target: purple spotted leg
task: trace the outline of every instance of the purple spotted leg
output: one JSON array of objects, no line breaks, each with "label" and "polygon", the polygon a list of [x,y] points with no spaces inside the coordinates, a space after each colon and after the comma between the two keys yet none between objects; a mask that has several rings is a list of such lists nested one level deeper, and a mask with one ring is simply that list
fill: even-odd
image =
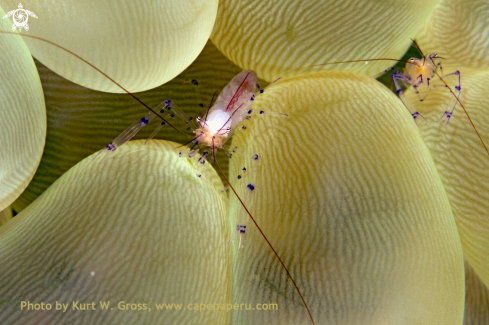
[{"label": "purple spotted leg", "polygon": [[[430,82],[431,80],[432,79],[428,78],[425,80],[423,80],[423,76],[421,74],[416,78],[417,80],[417,82],[413,83],[413,88],[418,97],[420,102],[421,102],[428,96],[431,91],[431,87]],[[428,91],[424,97],[421,97],[420,92],[419,94],[418,88],[419,86],[424,84],[424,81],[426,81],[426,85],[428,89]]]},{"label": "purple spotted leg", "polygon": [[[177,113],[178,109],[171,101],[172,100],[166,100],[160,104],[155,110],[160,110],[158,111],[162,114],[166,112],[165,109],[170,113],[165,117],[168,119],[173,119],[176,115],[173,113]],[[145,144],[152,140],[161,129],[166,124],[165,121],[162,121],[149,137],[145,142]],[[187,118],[188,122],[192,119],[190,118],[178,116],[182,118],[182,119]]]},{"label": "purple spotted leg", "polygon": [[[113,152],[118,148],[124,144],[137,134],[141,129],[149,123],[155,116],[154,114],[150,112],[135,123],[125,130],[104,148],[107,150],[102,150],[95,158],[95,159],[99,157],[104,151],[108,151],[108,153]],[[107,157],[102,161],[102,165],[107,158]]]},{"label": "purple spotted leg", "polygon": [[398,71],[392,74],[392,80],[395,86],[396,90],[396,92],[406,108],[407,108],[411,115],[412,115],[415,122],[417,125],[417,121],[418,117],[425,119],[418,111],[416,111],[415,107],[412,103],[405,95],[400,85],[400,81],[407,85],[408,84],[413,84],[410,78],[407,77],[399,71]]},{"label": "purple spotted leg", "polygon": [[446,117],[446,122],[444,126],[445,126],[449,123],[450,119],[452,116],[455,108],[460,97],[461,89],[461,82],[460,71],[458,70],[454,72],[446,75],[442,75],[442,77],[440,77],[440,80],[444,80],[447,77],[454,76],[458,76],[458,83],[455,87],[455,89],[454,94],[453,92],[454,97],[449,107],[449,110],[445,111],[441,118],[440,117],[440,121],[444,118]]},{"label": "purple spotted leg", "polygon": [[246,225],[237,226],[240,228],[236,229],[239,231],[240,241],[239,239],[238,251],[242,246],[242,239],[245,233],[246,229]]},{"label": "purple spotted leg", "polygon": [[238,233],[240,238],[238,246],[238,251],[242,246],[242,237],[244,236],[246,229],[246,225],[237,225],[236,227],[236,231],[232,237],[228,240],[228,244],[232,242],[232,241],[236,235]]}]

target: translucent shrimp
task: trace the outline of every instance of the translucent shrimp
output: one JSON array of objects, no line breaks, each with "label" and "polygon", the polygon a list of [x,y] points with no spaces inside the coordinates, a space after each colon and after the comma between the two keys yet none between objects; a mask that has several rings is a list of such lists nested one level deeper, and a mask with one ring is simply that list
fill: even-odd
[{"label": "translucent shrimp", "polygon": [[[440,85],[448,89],[453,96],[453,98],[448,108],[442,116],[440,120],[446,118],[445,126],[449,123],[457,104],[461,106],[486,152],[489,157],[489,150],[477,129],[464,105],[460,100],[461,90],[461,78],[459,70],[444,75],[441,62],[435,62],[443,58],[434,53],[426,56],[416,42],[412,41],[422,56],[422,59],[415,58],[411,58],[407,61],[389,58],[384,58],[362,59],[324,63],[315,65],[308,67],[314,67],[326,65],[331,65],[360,62],[381,61],[388,61],[405,62],[406,64],[403,72],[397,71],[393,68],[383,71],[385,72],[394,71],[391,77],[396,89],[396,92],[403,103],[410,113],[417,125],[417,118],[420,117],[424,118],[416,109],[414,104],[405,96],[400,84],[401,82],[407,87],[411,84],[420,101],[424,100],[431,90],[431,86],[435,87]],[[448,84],[445,79],[452,76],[457,77],[457,83],[453,90]],[[426,86],[428,93],[422,97],[418,91],[420,86]],[[438,73],[438,67],[441,74]]]},{"label": "translucent shrimp", "polygon": [[219,95],[214,105],[206,111],[204,118],[198,117],[197,122],[200,127],[193,131],[196,135],[195,140],[205,146],[212,147],[213,153],[218,148],[222,148],[224,144],[232,135],[239,123],[243,120],[245,115],[251,106],[254,99],[257,88],[257,77],[254,71],[250,70],[244,70],[232,79]]},{"label": "translucent shrimp", "polygon": [[[445,75],[443,75],[442,63],[437,60],[444,59],[435,53],[425,56],[415,41],[412,41],[422,56],[422,58],[411,58],[407,61],[388,58],[384,58],[362,59],[324,63],[311,66],[309,67],[350,63],[363,62],[368,63],[372,61],[393,61],[406,63],[405,67],[403,71],[399,71],[392,68],[383,71],[386,73],[392,71],[391,79],[396,89],[397,94],[416,122],[418,117],[424,118],[417,110],[415,106],[404,94],[401,84],[407,88],[411,84],[420,101],[424,100],[431,90],[432,86],[442,85],[448,88],[454,97],[448,110],[443,114],[442,118],[447,117],[446,126],[452,115],[457,103],[461,104],[459,100],[461,89],[461,84],[460,71],[456,71]],[[445,79],[452,76],[458,76],[458,83],[455,87],[455,91],[452,90],[445,81]],[[427,88],[427,92],[425,96],[421,96],[419,89],[423,86]],[[437,73],[439,67],[441,75]]]},{"label": "translucent shrimp", "polygon": [[[446,117],[445,127],[447,125],[452,115],[460,95],[461,90],[460,77],[460,71],[456,71],[443,76],[443,72],[441,62],[434,62],[438,59],[442,59],[436,53],[428,55],[427,57],[423,55],[423,59],[413,58],[409,59],[405,67],[404,72],[396,71],[395,70],[391,77],[396,89],[396,92],[404,104],[408,109],[416,122],[417,118],[420,117],[424,118],[415,108],[408,98],[404,94],[400,84],[402,82],[406,87],[411,84],[420,101],[424,100],[431,90],[431,86],[436,87],[436,82],[443,82],[443,78],[454,76],[458,76],[458,83],[455,87],[455,96],[448,110],[443,114],[442,119]],[[418,89],[424,85],[428,90],[425,96],[421,96]],[[441,76],[434,80],[435,73],[438,68],[440,68]],[[445,83],[441,83],[445,86],[448,87]]]},{"label": "translucent shrimp", "polygon": [[[211,147],[214,154],[217,148],[221,148],[224,144],[231,136],[238,125],[242,120],[252,104],[255,97],[257,77],[254,71],[246,70],[241,72],[231,80],[227,86],[222,90],[213,106],[207,109],[204,119],[198,116],[197,120],[198,126],[194,123],[192,118],[188,116],[170,100],[166,100],[155,109],[163,114],[166,109],[172,112],[167,117],[172,118],[176,115],[183,120],[188,126],[187,130],[192,130],[196,135],[194,139],[195,143],[188,155],[195,155],[194,148],[199,144],[207,147]],[[152,120],[155,116],[152,111],[124,131],[104,148],[108,151],[112,152],[134,137],[138,132]],[[151,140],[165,124],[165,121],[162,122],[151,135],[147,141]],[[198,85],[197,80],[193,79],[191,84]]]},{"label": "translucent shrimp", "polygon": [[[411,82],[421,102],[424,98],[420,97],[417,89],[419,85],[426,84],[429,93],[430,89],[430,79],[435,75],[438,77],[437,82],[441,82],[442,85],[447,88],[454,97],[447,111],[442,116],[440,120],[446,117],[445,127],[451,118],[457,103],[461,106],[486,152],[489,156],[489,150],[477,129],[465,107],[460,100],[461,86],[461,79],[459,70],[443,76],[443,70],[441,62],[435,63],[435,59],[444,59],[435,54],[428,55],[428,61],[426,58],[418,44],[413,40],[414,44],[423,57],[423,62],[419,59],[411,58],[406,65],[404,76],[406,76],[412,80],[420,79],[414,83]],[[444,79],[450,76],[454,76],[458,77],[458,83],[455,87],[455,92]],[[437,71],[438,66],[440,68],[441,76]],[[399,95],[399,91],[396,84],[396,90]],[[415,120],[416,119],[415,113],[412,113]],[[407,101],[403,101],[404,104],[406,105]],[[408,68],[408,64],[412,65]],[[393,75],[393,81],[395,78]]]},{"label": "translucent shrimp", "polygon": [[[196,147],[200,146],[211,147],[215,158],[216,149],[221,148],[231,136],[241,121],[252,113],[251,106],[255,98],[255,93],[257,89],[257,77],[254,71],[246,70],[235,76],[221,92],[215,101],[214,105],[210,104],[203,118],[197,117],[197,124],[170,100],[166,100],[155,109],[161,113],[169,112],[168,118],[174,118],[175,115],[182,119],[187,125],[187,130],[193,130],[195,136],[189,143],[194,142],[187,156],[192,157],[197,153]],[[115,139],[106,146],[107,151],[112,152],[136,135],[146,124],[156,116],[151,112],[124,131]],[[151,135],[147,141],[151,140],[161,128],[166,124],[164,120]],[[201,158],[204,162],[207,158],[207,154]],[[197,80],[193,79],[193,84],[198,84]]]}]

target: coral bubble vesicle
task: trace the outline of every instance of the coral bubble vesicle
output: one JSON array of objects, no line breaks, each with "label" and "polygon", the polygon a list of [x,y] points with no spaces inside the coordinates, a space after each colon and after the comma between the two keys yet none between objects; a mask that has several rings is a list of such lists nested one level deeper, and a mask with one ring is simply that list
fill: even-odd
[{"label": "coral bubble vesicle", "polygon": [[[445,87],[437,88],[420,103],[414,91],[410,90],[405,94],[416,102],[421,112],[430,123],[420,123],[420,130],[434,160],[447,193],[451,204],[464,251],[464,256],[485,285],[489,285],[489,157],[460,104],[456,105],[449,124],[444,127],[436,122],[440,117],[454,103],[453,96]],[[462,83],[460,100],[464,105],[486,146],[489,144],[489,80],[489,71],[483,70],[460,69]],[[453,87],[456,82],[455,78],[446,77],[447,83]]]},{"label": "coral bubble vesicle", "polygon": [[[224,244],[229,236],[227,217],[227,200],[221,181],[213,169],[179,157],[175,149],[178,143],[153,140],[144,146],[144,141],[132,141],[121,148],[103,164],[91,155],[69,170],[25,210],[0,228],[0,297],[0,324],[7,324],[226,324],[229,316],[225,310],[158,310],[155,304],[184,304],[209,302],[228,303],[230,294],[230,256],[228,246]],[[20,309],[22,302],[53,304],[50,311]],[[96,310],[79,310],[74,307],[76,301],[80,305],[95,303]],[[64,312],[54,308],[56,302],[66,304],[70,307]],[[102,310],[100,302],[110,302],[109,310]],[[132,304],[141,305],[141,309],[133,309]]]},{"label": "coral bubble vesicle", "polygon": [[[289,269],[304,297],[317,324],[461,324],[464,305],[464,275],[462,251],[459,235],[446,193],[432,158],[411,115],[394,94],[378,82],[363,75],[347,72],[323,72],[279,81],[266,89],[263,95],[257,96],[253,109],[266,111],[265,117],[252,119],[247,131],[236,135],[232,145],[243,149],[242,158],[230,161],[230,178],[241,176],[238,192]],[[277,303],[279,311],[234,311],[232,317],[233,324],[311,324],[306,311],[284,272],[253,225],[246,222],[237,200],[231,197],[230,206],[232,225],[248,225],[244,247],[234,260],[234,277],[233,302]],[[272,112],[288,114],[288,118],[272,116]],[[246,188],[246,184],[253,184],[253,193]],[[253,154],[259,155],[259,161],[253,161]],[[247,167],[246,175],[241,169]]]},{"label": "coral bubble vesicle", "polygon": [[[220,0],[218,14],[211,39],[227,57],[242,68],[255,70],[258,76],[270,82],[277,78],[296,75],[308,66],[327,62],[371,58],[400,58],[411,44],[410,38],[414,38],[416,34],[422,27],[439,1],[398,1],[394,0],[382,1],[371,0],[351,1],[315,0],[311,1],[295,0],[271,1],[247,0]],[[359,64],[323,67],[320,69],[344,69],[364,73],[373,76],[390,66],[390,62],[381,62],[367,64],[363,63]]]},{"label": "coral bubble vesicle", "polygon": [[477,69],[489,69],[489,48],[487,45],[489,42],[489,25],[488,21],[489,13],[489,2],[485,0],[474,0],[470,1],[458,0],[442,0],[441,2],[416,38],[423,50],[429,53],[435,52],[446,59],[444,65],[458,68],[467,67]]},{"label": "coral bubble vesicle", "polygon": [[[39,18],[30,24],[29,35],[41,37],[67,48],[99,68],[131,92],[144,91],[158,86],[172,79],[189,66],[203,49],[211,33],[217,11],[218,0],[198,0],[186,1],[174,0],[122,1],[118,0],[98,1],[53,1],[31,2],[26,8],[36,13]],[[24,39],[34,57],[52,70],[69,80],[89,88],[109,92],[122,93],[123,91],[77,58],[54,47],[34,39]],[[0,5],[4,8],[17,8],[18,1],[0,0]]]},{"label": "coral bubble vesicle", "polygon": [[[1,34],[0,39],[0,46],[1,50],[0,61],[1,66],[0,75],[0,211],[6,209],[13,201],[19,197],[32,179],[41,159],[46,137],[46,111],[42,87],[35,65],[24,42],[19,37]],[[0,19],[0,30],[11,30],[12,24],[8,19]],[[0,15],[2,18],[5,14],[0,7]]]}]

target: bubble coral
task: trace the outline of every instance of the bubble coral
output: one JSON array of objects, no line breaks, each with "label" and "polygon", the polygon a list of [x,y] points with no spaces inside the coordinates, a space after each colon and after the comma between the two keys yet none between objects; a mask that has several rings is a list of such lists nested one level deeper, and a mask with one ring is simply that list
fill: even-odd
[{"label": "bubble coral", "polygon": [[[234,184],[297,281],[317,324],[461,324],[487,320],[487,211],[486,204],[488,159],[458,108],[456,118],[444,129],[433,123],[417,127],[400,101],[380,83],[357,72],[374,75],[382,65],[338,67],[356,72],[323,72],[305,75],[293,69],[306,65],[353,58],[380,57],[400,57],[419,30],[422,48],[431,53],[439,50],[435,42],[422,43],[428,29],[435,40],[447,6],[457,6],[458,1],[404,2],[401,7],[385,2],[363,1],[363,8],[346,3],[313,1],[301,7],[293,0],[287,4],[221,0],[212,40],[240,68],[254,68],[260,77],[270,82],[277,76],[289,76],[271,86],[255,100],[256,109],[291,114],[287,120],[268,116],[253,118],[246,133],[237,134],[232,143],[242,150],[231,159],[229,174],[233,180],[245,165],[248,173]],[[51,174],[36,193],[16,203],[25,210],[0,228],[0,286],[2,323],[102,323],[109,321],[129,323],[169,322],[208,324],[311,323],[288,278],[233,196],[227,201],[216,173],[208,168],[199,178],[191,161],[174,157],[171,143],[156,141],[147,147],[136,141],[122,148],[103,167],[86,156],[125,128],[138,113],[131,107],[128,119],[116,108],[122,101],[120,95],[105,95],[78,89],[80,96],[64,107],[70,83],[58,86],[52,74],[44,72],[48,114],[53,113],[53,133],[72,114],[80,114],[87,106],[104,106],[99,115],[72,125],[80,130],[64,144],[61,140],[69,127],[50,140],[49,127],[44,174]],[[154,312],[74,313],[69,314],[22,311],[18,308],[21,299],[45,301],[106,300],[153,304],[164,301],[179,303],[278,303],[279,311],[238,311],[198,314],[187,311],[166,316]],[[464,78],[462,99],[481,130],[485,124],[485,64],[476,72],[456,54],[449,56],[454,67],[460,63]],[[165,91],[181,92],[182,81],[200,72],[210,85],[204,92],[207,99],[216,90],[212,78],[229,80],[239,68],[214,54],[180,75]],[[418,108],[430,120],[444,108],[450,96],[436,88]],[[91,148],[73,151],[62,172],[80,160],[35,201],[31,203],[60,173],[48,164],[56,163],[57,151],[70,146]],[[224,245],[237,224],[248,223],[244,249],[236,253],[237,243]],[[156,104],[164,99],[156,89],[144,98]],[[124,72],[125,61],[108,59],[109,64]],[[478,4],[469,7],[470,17],[477,17]],[[90,134],[95,145],[81,138],[81,133]],[[81,101],[78,107],[68,114],[63,111]],[[464,291],[464,256],[468,281]],[[252,194],[245,188],[248,183],[255,185]],[[480,46],[468,52],[477,57]],[[204,53],[215,53],[209,43]],[[146,84],[135,77],[134,86]],[[258,152],[260,159],[254,162],[251,157]],[[393,19],[402,14],[410,19]],[[135,35],[125,34],[129,41]]]}]

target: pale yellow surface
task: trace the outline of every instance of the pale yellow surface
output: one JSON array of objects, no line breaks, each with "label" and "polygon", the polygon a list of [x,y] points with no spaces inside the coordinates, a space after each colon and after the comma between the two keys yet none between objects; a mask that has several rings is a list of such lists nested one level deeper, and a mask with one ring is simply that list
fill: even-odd
[{"label": "pale yellow surface", "polygon": [[0,227],[13,217],[13,215],[11,207],[10,206],[4,209],[5,210],[0,211]]},{"label": "pale yellow surface", "polygon": [[[439,172],[450,201],[460,235],[465,257],[484,283],[489,286],[489,157],[476,134],[462,108],[458,104],[448,125],[444,128],[442,123],[438,121],[444,112],[448,109],[453,97],[445,87],[433,89],[427,98],[421,104],[410,89],[407,93],[430,124],[420,120],[420,128]],[[483,139],[489,145],[489,132],[486,126],[489,125],[489,101],[488,97],[489,77],[489,72],[479,71],[461,70],[462,86],[461,100],[471,117]],[[453,87],[455,81],[451,78],[446,78],[447,82]]]},{"label": "pale yellow surface", "polygon": [[[24,8],[34,12],[39,18],[28,18],[30,28],[27,34],[42,37],[69,49],[99,68],[130,91],[135,92],[153,88],[169,81],[189,66],[202,50],[211,32],[216,17],[218,0],[176,0],[122,1],[118,0],[100,1],[71,1],[50,0],[44,1],[24,3]],[[34,57],[62,76],[74,82],[89,88],[110,92],[122,93],[123,91],[112,84],[91,68],[77,59],[48,44],[36,40],[24,39]],[[0,0],[0,5],[7,11],[18,8],[18,0]],[[7,30],[12,30],[10,25]]]},{"label": "pale yellow surface", "polygon": [[[0,324],[227,324],[229,315],[224,311],[157,311],[154,303],[205,303],[227,303],[230,296],[230,252],[226,241],[230,235],[227,217],[227,202],[220,180],[212,169],[184,158],[179,158],[173,142],[153,141],[144,147],[143,141],[131,142],[117,150],[104,164],[90,156],[68,171],[40,197],[19,215],[0,228]],[[20,301],[52,303],[53,311],[20,311]],[[150,311],[120,311],[117,304],[122,301],[132,303],[146,303]],[[78,311],[72,309],[72,301],[96,302],[97,311]],[[56,301],[70,304],[69,310],[64,313],[53,309]],[[99,301],[110,301],[111,311],[100,311]]]},{"label": "pale yellow surface", "polygon": [[432,15],[416,38],[422,48],[427,54],[436,53],[445,58],[444,65],[453,68],[469,67],[477,69],[489,69],[489,48],[487,45],[489,41],[489,2],[486,0],[473,0],[469,1],[459,0],[442,0],[435,10]]},{"label": "pale yellow surface", "polygon": [[[26,188],[33,176],[39,164],[45,142],[46,132],[46,113],[43,93],[38,73],[27,48],[18,36],[0,35],[0,118],[0,211],[8,207],[22,192]],[[0,30],[11,29],[11,22],[6,19],[0,19]],[[4,16],[5,12],[0,8],[0,17]]]},{"label": "pale yellow surface", "polygon": [[[213,30],[211,39],[226,56],[242,68],[255,70],[259,77],[270,82],[280,77],[294,76],[302,72],[305,67],[326,62],[383,57],[397,59],[401,57],[411,44],[411,40],[423,26],[439,1],[420,1],[412,0],[404,1],[388,0],[336,1],[332,0],[318,1],[286,0],[279,1],[241,0],[220,0],[217,19]],[[392,65],[392,62],[371,63],[323,67],[323,69],[341,69],[365,73],[371,76],[375,75]]]},{"label": "pale yellow surface", "polygon": [[464,325],[484,325],[489,323],[489,291],[487,288],[467,262],[465,262],[466,286],[465,311],[464,312]]},{"label": "pale yellow surface", "polygon": [[[255,101],[254,112],[248,130],[236,134],[232,145],[242,148],[239,159],[231,159],[230,176],[235,187],[290,270],[310,307],[317,324],[462,324],[464,303],[464,274],[461,244],[447,196],[431,156],[411,116],[394,94],[374,80],[361,75],[343,72],[324,73],[281,81],[269,87]],[[232,314],[232,324],[311,324],[299,297],[276,259],[235,198],[231,198],[231,227],[240,224],[247,225],[244,246],[234,257],[233,302],[278,303],[278,311],[237,311]],[[267,112],[288,113],[289,117],[267,116]],[[253,184],[256,188],[252,193],[247,190],[246,184]],[[254,153],[259,155],[258,161],[251,160]],[[255,114],[260,110],[266,111],[263,115]]]}]

